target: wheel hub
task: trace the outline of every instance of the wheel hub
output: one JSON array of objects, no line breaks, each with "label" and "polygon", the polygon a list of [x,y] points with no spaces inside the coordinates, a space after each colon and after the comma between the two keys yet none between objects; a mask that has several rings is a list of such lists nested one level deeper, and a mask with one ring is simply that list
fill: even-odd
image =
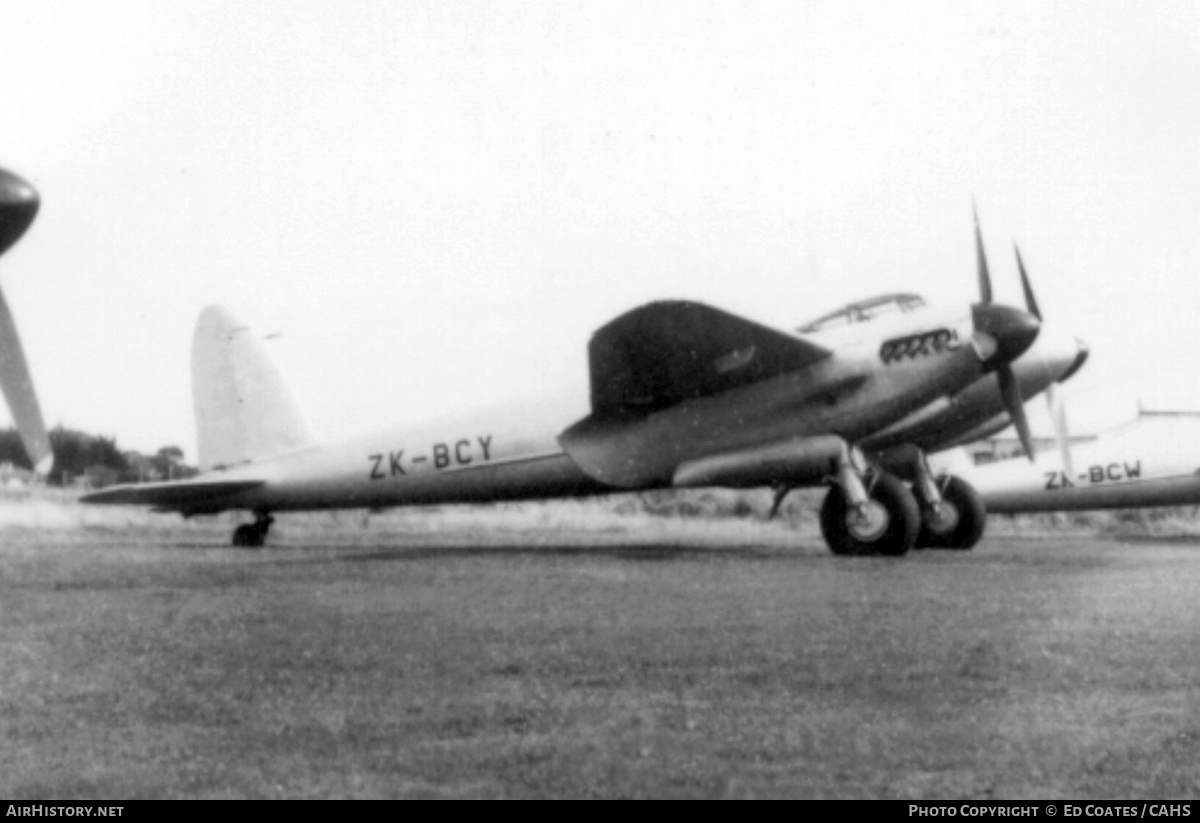
[{"label": "wheel hub", "polygon": [[878,502],[872,499],[859,509],[853,509],[847,513],[846,524],[849,532],[857,540],[861,542],[872,542],[879,539],[887,530],[890,520],[887,509]]},{"label": "wheel hub", "polygon": [[948,534],[956,528],[960,520],[960,513],[957,506],[948,501],[944,500],[938,505],[933,507],[929,510],[926,522],[928,529],[932,532],[939,534]]}]

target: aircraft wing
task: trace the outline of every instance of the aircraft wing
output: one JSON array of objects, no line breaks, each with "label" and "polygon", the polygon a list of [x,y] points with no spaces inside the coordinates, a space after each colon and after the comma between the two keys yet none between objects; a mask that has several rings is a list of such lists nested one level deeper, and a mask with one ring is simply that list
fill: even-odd
[{"label": "aircraft wing", "polygon": [[779,331],[702,304],[679,301],[653,302],[622,315],[597,330],[589,345],[592,415],[602,417],[630,412],[649,412],[691,399],[710,396],[802,368],[830,355],[832,351],[794,335]]},{"label": "aircraft wing", "polygon": [[238,494],[264,485],[264,480],[185,480],[183,481],[158,482],[122,485],[109,488],[80,497],[82,503],[105,505],[140,505],[151,506],[158,510],[191,513],[210,513],[224,509],[223,501]]}]

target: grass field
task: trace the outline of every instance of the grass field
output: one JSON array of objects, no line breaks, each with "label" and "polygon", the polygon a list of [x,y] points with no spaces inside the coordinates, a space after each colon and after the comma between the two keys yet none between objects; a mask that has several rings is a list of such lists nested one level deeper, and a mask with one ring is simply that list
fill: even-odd
[{"label": "grass field", "polygon": [[0,502],[0,796],[18,798],[259,797],[616,797],[1171,798],[1200,794],[1200,537],[1100,537],[1085,524],[1001,520],[974,552],[917,552],[905,558],[835,558],[827,553],[809,517],[767,524],[759,516],[667,518],[616,503],[282,516],[263,551],[227,549],[231,518],[191,521],[124,510],[83,509],[70,501]]}]

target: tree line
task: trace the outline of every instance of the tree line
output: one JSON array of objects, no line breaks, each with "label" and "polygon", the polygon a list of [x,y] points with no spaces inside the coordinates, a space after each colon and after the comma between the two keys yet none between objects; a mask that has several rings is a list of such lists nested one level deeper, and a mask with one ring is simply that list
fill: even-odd
[{"label": "tree line", "polygon": [[[46,482],[55,485],[66,485],[86,476],[95,487],[119,483],[179,479],[196,475],[197,469],[184,463],[184,451],[177,446],[164,446],[152,455],[144,455],[132,450],[123,451],[118,446],[115,437],[106,437],[69,429],[60,425],[49,433],[54,461]],[[16,428],[0,429],[0,465],[7,463],[31,471],[32,466]]]}]

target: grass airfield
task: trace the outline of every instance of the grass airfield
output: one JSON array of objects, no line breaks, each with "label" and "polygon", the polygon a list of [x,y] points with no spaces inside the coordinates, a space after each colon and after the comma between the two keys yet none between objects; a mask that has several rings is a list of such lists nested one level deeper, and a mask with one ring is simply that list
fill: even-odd
[{"label": "grass airfield", "polygon": [[1200,543],[1189,518],[994,518],[984,542],[972,552],[915,552],[904,558],[833,558],[819,539],[810,498],[792,501],[785,521],[763,521],[764,500],[729,515],[665,498],[531,505],[280,516],[264,550],[227,547],[236,518],[182,519],[123,509],[94,509],[49,496],[30,500],[0,499],[0,797],[17,798],[431,797],[1195,798],[1200,792]]}]

